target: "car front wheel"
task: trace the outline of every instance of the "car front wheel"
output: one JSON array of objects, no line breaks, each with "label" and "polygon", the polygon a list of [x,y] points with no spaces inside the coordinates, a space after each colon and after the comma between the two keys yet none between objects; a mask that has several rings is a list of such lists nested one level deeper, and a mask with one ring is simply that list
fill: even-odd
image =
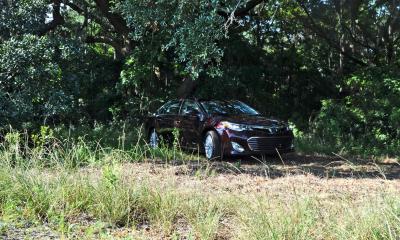
[{"label": "car front wheel", "polygon": [[203,146],[204,144],[204,149],[205,155],[208,160],[214,159],[220,157],[220,147],[218,135],[213,131],[208,131],[205,136]]},{"label": "car front wheel", "polygon": [[150,148],[154,149],[158,147],[159,143],[159,138],[157,133],[155,129],[152,129],[149,135],[149,144]]}]

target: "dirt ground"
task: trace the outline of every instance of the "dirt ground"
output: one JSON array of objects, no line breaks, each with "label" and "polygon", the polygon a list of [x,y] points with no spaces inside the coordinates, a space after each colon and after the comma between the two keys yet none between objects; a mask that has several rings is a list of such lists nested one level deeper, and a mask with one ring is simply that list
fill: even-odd
[{"label": "dirt ground", "polygon": [[[350,160],[338,155],[329,156],[307,155],[303,155],[291,153],[280,156],[254,157],[248,157],[240,159],[230,159],[222,161],[215,161],[208,163],[219,173],[245,174],[255,176],[261,176],[272,179],[290,175],[313,175],[320,178],[324,178],[333,179],[342,178],[365,179],[370,178],[374,179],[378,178],[390,180],[400,179],[400,162],[395,159],[388,159],[377,161],[362,159],[352,159]],[[186,165],[195,170],[200,165],[195,161],[190,162],[175,162],[170,165]]]},{"label": "dirt ground", "polygon": [[339,156],[314,156],[294,154],[287,154],[280,157],[268,157],[263,159],[254,157],[207,162],[201,161],[178,161],[167,163],[160,161],[150,161],[146,163],[135,163],[124,166],[125,176],[133,176],[140,178],[151,175],[154,181],[159,180],[159,184],[173,180],[176,187],[195,189],[206,192],[231,192],[242,194],[265,192],[271,195],[280,195],[287,196],[289,191],[293,191],[330,196],[350,195],[356,193],[357,197],[367,196],[383,190],[394,191],[400,191],[400,165],[396,159],[387,159],[378,163],[371,160],[356,159],[351,161]]}]

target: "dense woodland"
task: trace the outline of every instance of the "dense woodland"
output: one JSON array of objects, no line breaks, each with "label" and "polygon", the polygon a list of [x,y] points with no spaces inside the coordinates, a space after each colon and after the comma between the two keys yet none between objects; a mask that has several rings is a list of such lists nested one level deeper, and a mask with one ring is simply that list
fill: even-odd
[{"label": "dense woodland", "polygon": [[204,0],[0,0],[0,127],[4,133],[10,128],[35,132],[42,126],[90,126],[96,123],[108,124],[125,122],[138,126],[147,114],[157,108],[167,99],[191,96],[200,98],[237,99],[248,103],[265,114],[289,121],[294,126],[297,136],[309,142],[357,153],[400,155],[400,0]]}]

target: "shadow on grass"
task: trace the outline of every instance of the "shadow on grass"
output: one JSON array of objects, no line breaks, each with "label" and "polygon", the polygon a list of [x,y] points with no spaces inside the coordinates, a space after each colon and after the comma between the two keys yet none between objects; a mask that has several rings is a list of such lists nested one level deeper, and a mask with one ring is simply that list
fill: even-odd
[{"label": "shadow on grass", "polygon": [[[187,167],[190,173],[195,174],[200,170],[205,170],[219,174],[229,173],[230,174],[247,174],[257,176],[262,176],[270,178],[276,178],[294,175],[312,175],[323,178],[351,178],[358,179],[362,178],[381,179],[385,179],[389,180],[400,179],[400,164],[397,160],[377,161],[362,159],[353,159],[349,160],[340,156],[327,156],[305,155],[295,153],[291,153],[280,156],[254,157],[239,158],[210,161],[203,160],[199,161],[172,161],[168,165],[183,166]],[[156,164],[166,164],[162,161],[155,161]],[[180,174],[179,171],[175,174]],[[184,172],[187,174],[187,170]]]}]

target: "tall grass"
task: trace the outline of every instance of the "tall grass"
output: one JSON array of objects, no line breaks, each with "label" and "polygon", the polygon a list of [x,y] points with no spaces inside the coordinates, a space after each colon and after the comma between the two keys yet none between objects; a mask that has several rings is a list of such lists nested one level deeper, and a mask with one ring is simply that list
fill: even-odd
[{"label": "tall grass", "polygon": [[166,143],[162,142],[160,147],[156,149],[151,149],[145,140],[143,128],[133,128],[130,134],[135,133],[135,137],[131,136],[127,140],[124,128],[120,134],[126,137],[116,137],[116,133],[106,138],[114,138],[114,140],[109,139],[105,141],[100,140],[96,141],[87,140],[93,138],[93,132],[89,135],[76,136],[76,132],[73,136],[67,136],[61,133],[58,137],[51,131],[49,132],[45,126],[40,133],[32,136],[12,130],[4,136],[4,141],[0,143],[0,157],[2,162],[14,166],[29,168],[46,167],[77,168],[87,166],[100,166],[106,163],[111,163],[136,162],[152,160],[161,160],[167,163],[178,160],[183,161],[187,160],[200,159],[199,154],[187,154],[181,151],[180,145],[174,143],[173,147],[168,147]]},{"label": "tall grass", "polygon": [[[12,224],[27,222],[40,224],[47,223],[63,237],[99,238],[102,233],[107,235],[107,229],[129,228],[136,239],[144,232],[149,231],[148,235],[158,239],[162,238],[179,239],[185,237],[189,239],[219,239],[223,238],[242,239],[400,239],[400,197],[383,191],[380,195],[369,197],[360,202],[354,202],[351,197],[327,199],[313,193],[277,198],[256,191],[246,194],[207,191],[196,187],[185,189],[176,187],[177,177],[173,175],[167,176],[162,184],[149,174],[137,178],[126,173],[126,163],[156,159],[163,159],[167,163],[179,159],[198,159],[198,155],[189,156],[180,152],[178,147],[150,150],[140,139],[133,144],[122,144],[118,147],[102,147],[99,143],[88,142],[84,139],[58,139],[51,137],[34,144],[26,142],[27,137],[16,132],[10,132],[0,146],[0,222]],[[76,229],[83,223],[85,218],[89,227],[100,226],[98,230],[81,232]],[[0,228],[0,235],[7,232],[3,224]]]},{"label": "tall grass", "polygon": [[382,198],[372,198],[360,204],[353,202],[348,199],[336,199],[323,202],[317,197],[305,196],[289,203],[275,199],[258,198],[245,209],[239,209],[239,223],[238,235],[240,239],[398,239],[400,236],[400,204],[399,197],[387,196],[382,196]]},{"label": "tall grass", "polygon": [[219,222],[225,211],[224,206],[212,198],[193,193],[186,193],[178,192],[172,188],[165,189],[155,186],[146,181],[125,181],[118,173],[117,167],[104,167],[98,172],[87,175],[60,169],[56,172],[37,171],[36,169],[25,170],[17,169],[2,165],[0,181],[0,218],[10,221],[24,220],[33,222],[37,221],[52,223],[56,229],[66,236],[70,234],[67,230],[68,221],[82,215],[88,215],[99,221],[107,223],[114,228],[121,227],[135,227],[145,223],[150,224],[152,228],[157,229],[162,232],[164,236],[171,236],[181,234],[176,230],[177,224],[184,222],[182,228],[188,228],[190,235],[197,236],[202,239],[214,239],[218,230]]},{"label": "tall grass", "polygon": [[316,154],[329,155],[336,154],[352,158],[358,157],[356,158],[373,159],[378,161],[380,160],[389,158],[394,159],[399,159],[399,155],[398,151],[400,148],[397,146],[387,146],[384,148],[379,148],[375,146],[366,146],[361,142],[351,141],[338,143],[333,141],[328,141],[322,138],[315,136],[311,134],[298,134],[295,138],[296,151],[306,154]]}]

